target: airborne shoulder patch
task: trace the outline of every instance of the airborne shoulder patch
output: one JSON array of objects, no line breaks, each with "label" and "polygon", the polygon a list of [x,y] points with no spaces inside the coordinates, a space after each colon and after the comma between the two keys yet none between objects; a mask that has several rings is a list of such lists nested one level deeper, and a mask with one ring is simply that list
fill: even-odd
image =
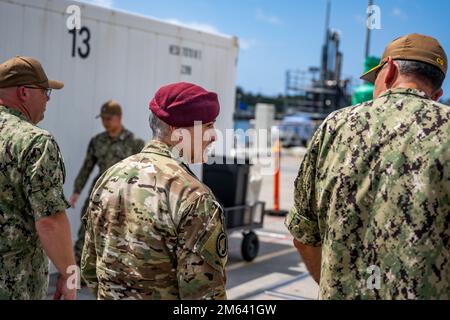
[{"label": "airborne shoulder patch", "polygon": [[228,243],[226,234],[222,231],[217,238],[216,244],[216,248],[218,256],[222,259],[226,257],[228,253]]},{"label": "airborne shoulder patch", "polygon": [[219,207],[215,214],[206,227],[203,234],[201,235],[196,243],[195,248],[202,258],[216,270],[223,271],[227,262],[228,254],[228,241],[227,236],[224,230],[223,220],[221,208]]}]

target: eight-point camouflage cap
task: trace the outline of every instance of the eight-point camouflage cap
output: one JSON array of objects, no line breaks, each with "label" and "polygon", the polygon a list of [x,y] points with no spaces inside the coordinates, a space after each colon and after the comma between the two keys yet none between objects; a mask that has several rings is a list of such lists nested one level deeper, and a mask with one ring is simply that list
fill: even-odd
[{"label": "eight-point camouflage cap", "polygon": [[435,38],[419,34],[410,34],[398,38],[393,41],[386,47],[379,65],[373,68],[361,76],[361,79],[369,82],[374,83],[376,78],[377,72],[386,62],[389,56],[396,60],[408,60],[424,62],[434,66],[446,74],[448,66],[447,56],[443,48]]},{"label": "eight-point camouflage cap", "polygon": [[39,61],[30,57],[16,56],[0,64],[0,88],[4,88],[28,85],[35,85],[43,88],[52,89],[60,89],[64,87],[64,83],[53,80],[49,80]]},{"label": "eight-point camouflage cap", "polygon": [[101,109],[100,114],[95,117],[98,118],[103,116],[122,115],[122,110],[120,105],[118,102],[111,100],[109,100],[102,105]]}]

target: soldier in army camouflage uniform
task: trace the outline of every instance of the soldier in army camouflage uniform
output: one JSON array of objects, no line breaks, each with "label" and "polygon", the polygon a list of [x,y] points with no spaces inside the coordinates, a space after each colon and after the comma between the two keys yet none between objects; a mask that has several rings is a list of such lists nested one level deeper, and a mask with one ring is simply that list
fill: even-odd
[{"label": "soldier in army camouflage uniform", "polygon": [[334,112],[325,120],[312,139],[295,183],[295,204],[286,220],[286,225],[295,238],[294,243],[313,276],[320,284],[320,299],[450,299],[450,108],[437,102],[442,94],[441,88],[447,69],[447,57],[443,49],[435,39],[422,35],[412,34],[397,39],[387,46],[380,65],[364,75],[363,79],[375,83],[374,100]]},{"label": "soldier in army camouflage uniform", "polygon": [[[41,299],[45,297],[48,287],[48,256],[60,273],[54,298],[58,299],[63,295],[65,299],[76,299],[76,282],[70,283],[71,270],[67,268],[75,266],[72,248],[70,227],[65,211],[68,205],[63,193],[63,185],[65,177],[64,163],[58,145],[50,133],[36,126],[43,118],[46,105],[49,100],[51,89],[62,89],[63,83],[49,80],[38,61],[28,57],[15,57],[0,65],[0,147],[2,151],[0,155],[0,299]],[[69,283],[74,285],[71,289]]]},{"label": "soldier in army camouflage uniform", "polygon": [[[224,227],[222,210],[209,189],[190,170],[187,163],[205,161],[203,154],[214,140],[214,122],[219,113],[219,104],[217,95],[193,84],[177,83],[160,88],[151,102],[153,139],[141,152],[116,164],[100,177],[93,190],[86,216],[86,237],[81,266],[83,278],[94,291],[99,299],[226,299],[225,286],[225,266],[227,258],[227,238]],[[201,124],[194,124],[197,119]],[[189,150],[200,150],[193,153]]]},{"label": "soldier in army camouflage uniform", "polygon": [[[92,171],[97,164],[99,171],[92,184],[88,194],[90,194],[96,181],[109,167],[126,158],[141,151],[145,144],[143,140],[136,138],[133,133],[122,126],[122,110],[120,105],[116,102],[110,100],[103,105],[100,113],[97,118],[101,117],[103,125],[106,131],[99,134],[92,138],[88,146],[87,154],[83,164],[75,180],[73,193],[69,200],[72,207],[74,207]],[[81,223],[78,233],[78,238],[75,244],[75,255],[77,264],[79,265],[84,242],[85,233],[83,223]],[[89,201],[89,196],[88,196],[81,210],[81,219],[87,208]]]}]

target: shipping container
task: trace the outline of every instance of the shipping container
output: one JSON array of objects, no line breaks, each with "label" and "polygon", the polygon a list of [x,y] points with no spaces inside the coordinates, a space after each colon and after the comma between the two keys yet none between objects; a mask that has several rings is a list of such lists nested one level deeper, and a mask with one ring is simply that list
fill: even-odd
[{"label": "shipping container", "polygon": [[[104,102],[110,99],[116,100],[122,105],[124,126],[146,141],[152,138],[148,123],[148,105],[156,90],[162,85],[180,81],[192,82],[218,93],[221,106],[221,113],[215,126],[220,130],[233,129],[233,119],[238,42],[236,37],[207,33],[147,17],[73,1],[57,0],[0,0],[0,62],[4,61],[16,55],[35,57],[42,63],[50,79],[60,80],[65,83],[64,89],[53,91],[44,119],[39,126],[48,130],[55,136],[64,157],[67,172],[64,190],[67,199],[72,194],[74,180],[83,162],[89,141],[95,135],[103,131],[101,120],[95,118]],[[72,236],[75,241],[80,223],[80,209],[97,172],[95,170],[83,191],[75,209],[67,209],[72,228]],[[194,167],[194,172],[201,174],[201,166]],[[78,16],[80,24],[76,25]]]}]

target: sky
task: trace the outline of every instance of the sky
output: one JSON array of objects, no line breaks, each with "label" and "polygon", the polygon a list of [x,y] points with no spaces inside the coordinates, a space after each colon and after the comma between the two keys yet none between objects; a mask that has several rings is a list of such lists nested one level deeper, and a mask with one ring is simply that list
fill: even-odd
[{"label": "sky", "polygon": [[[325,31],[325,14],[327,0],[163,0],[84,0],[98,5],[119,9],[184,25],[205,31],[236,36],[239,38],[240,46],[237,75],[237,84],[246,91],[268,95],[275,95],[284,93],[286,70],[291,69],[307,70],[310,66],[319,66]],[[421,33],[437,38],[450,57],[450,0],[374,0],[374,4],[380,8],[381,16],[381,28],[372,31],[370,55],[381,56],[386,45],[395,38],[410,33]],[[353,78],[353,84],[360,84],[359,77],[363,70],[365,46],[367,0],[330,0],[331,6],[330,27],[341,34],[341,50],[344,56],[342,73],[345,78]],[[444,97],[450,98],[450,78],[444,82]]]}]

